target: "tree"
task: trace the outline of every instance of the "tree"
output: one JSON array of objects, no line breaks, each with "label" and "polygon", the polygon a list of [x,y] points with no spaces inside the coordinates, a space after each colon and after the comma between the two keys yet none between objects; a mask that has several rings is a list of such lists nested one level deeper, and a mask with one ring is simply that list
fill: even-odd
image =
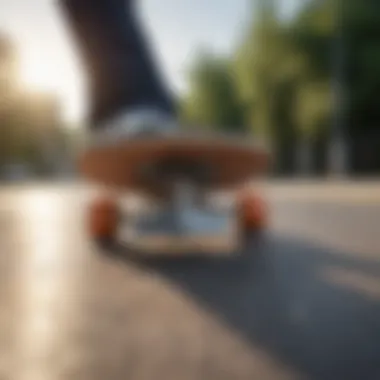
[{"label": "tree", "polygon": [[3,95],[5,91],[15,91],[17,81],[18,71],[18,58],[16,49],[14,44],[10,37],[4,34],[0,34],[0,90]]},{"label": "tree", "polygon": [[0,149],[0,165],[5,165],[17,162],[21,162],[36,165],[43,164],[44,141],[54,149],[54,145],[57,141],[57,133],[62,124],[60,112],[60,106],[55,95],[50,93],[44,94],[36,92],[30,93],[21,87],[19,82],[18,59],[16,46],[10,38],[4,35],[0,35],[0,126],[1,130]]},{"label": "tree", "polygon": [[[206,54],[198,60],[190,77],[190,96],[184,100],[184,110],[189,119],[202,123],[220,125],[223,129],[232,120],[240,120],[256,135],[263,135],[271,140],[279,166],[277,171],[289,174],[294,171],[298,147],[312,155],[320,167],[324,166],[327,145],[331,135],[335,108],[334,83],[338,78],[344,85],[344,96],[347,101],[344,109],[343,127],[351,139],[354,162],[367,157],[359,166],[376,166],[380,171],[380,101],[377,95],[380,84],[380,3],[375,0],[308,0],[291,20],[283,20],[279,15],[274,1],[257,0],[255,12],[241,40],[232,56],[222,60]],[[342,49],[344,61],[337,79],[335,67],[336,48]]]},{"label": "tree", "polygon": [[7,35],[0,35],[0,126],[1,130],[0,149],[0,162],[7,161],[12,156],[13,152],[20,148],[15,146],[15,128],[17,124],[17,111],[14,107],[18,94],[16,86],[16,76],[17,58],[14,43]]},{"label": "tree", "polygon": [[[368,155],[367,163],[362,163],[361,171],[366,166],[373,166],[373,162],[377,161],[377,170],[380,169],[380,105],[377,94],[380,83],[380,47],[378,43],[380,36],[380,7],[378,2],[371,0],[326,0],[322,2],[311,1],[297,19],[298,47],[308,59],[309,73],[313,74],[311,81],[324,84],[326,95],[318,97],[322,102],[324,98],[325,103],[334,104],[327,91],[330,85],[330,93],[335,74],[332,65],[333,50],[338,47],[342,50],[344,62],[341,68],[341,81],[343,79],[345,104],[344,112],[343,127],[351,143],[352,163],[355,168],[355,162]],[[330,125],[332,108],[325,104],[324,109],[325,116],[324,130]],[[324,115],[317,116],[313,115],[303,117],[311,120],[316,117],[317,121]],[[341,35],[340,41],[336,42],[339,26]],[[373,140],[377,140],[377,146]]]},{"label": "tree", "polygon": [[252,130],[257,135],[262,135],[271,140],[279,164],[278,171],[288,172],[292,170],[292,153],[295,140],[295,129],[294,106],[296,99],[296,87],[302,61],[294,52],[289,27],[281,21],[277,14],[277,10],[274,3],[264,4],[255,11],[256,16],[252,19],[243,39],[236,51],[234,59],[241,99],[246,106],[248,119]]},{"label": "tree", "polygon": [[227,131],[240,131],[244,129],[244,124],[242,107],[239,101],[232,70],[229,61],[212,55],[204,53],[200,55],[191,69],[189,79],[190,89],[184,104],[184,114],[187,121],[193,124],[200,124],[207,128],[215,128]]}]

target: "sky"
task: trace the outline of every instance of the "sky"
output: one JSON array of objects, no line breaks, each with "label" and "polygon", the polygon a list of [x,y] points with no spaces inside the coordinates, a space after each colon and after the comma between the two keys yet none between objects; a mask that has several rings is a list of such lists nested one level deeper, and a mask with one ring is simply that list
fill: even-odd
[{"label": "sky", "polygon": [[[21,62],[21,75],[23,83],[31,90],[53,91],[62,99],[65,117],[71,121],[80,121],[86,114],[85,80],[71,40],[60,14],[56,0],[0,0],[0,29],[10,34],[17,44]],[[172,89],[180,91],[186,88],[185,71],[198,47],[206,46],[219,53],[227,53],[234,47],[251,12],[251,0],[140,0],[140,13],[144,26],[154,43],[154,49],[161,69]],[[291,15],[302,0],[281,0],[281,9],[284,16]]]}]

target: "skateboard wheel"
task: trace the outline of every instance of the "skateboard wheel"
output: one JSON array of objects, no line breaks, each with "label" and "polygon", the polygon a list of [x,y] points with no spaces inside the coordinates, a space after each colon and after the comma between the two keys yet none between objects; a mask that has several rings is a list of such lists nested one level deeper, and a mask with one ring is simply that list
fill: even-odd
[{"label": "skateboard wheel", "polygon": [[88,215],[88,228],[90,236],[93,240],[103,247],[107,246],[116,240],[116,237],[119,224],[119,211],[116,202],[112,200],[108,199],[99,199],[94,202],[90,207]]},{"label": "skateboard wheel", "polygon": [[238,206],[238,213],[239,227],[243,234],[257,232],[262,231],[267,226],[268,218],[268,212],[267,207],[264,200],[257,195],[253,193],[249,193],[244,195],[239,199]]}]

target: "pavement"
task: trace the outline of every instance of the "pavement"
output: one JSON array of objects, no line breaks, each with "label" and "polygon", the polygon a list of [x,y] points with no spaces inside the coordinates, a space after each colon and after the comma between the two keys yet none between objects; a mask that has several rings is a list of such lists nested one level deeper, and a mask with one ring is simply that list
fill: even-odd
[{"label": "pavement", "polygon": [[359,185],[347,183],[325,190],[328,185],[308,184],[287,185],[278,183],[268,188],[268,197],[272,210],[271,228],[263,241],[248,246],[234,258],[208,257],[132,259],[126,251],[114,257],[101,254],[86,237],[84,226],[86,191],[82,185],[31,185],[0,188],[0,305],[0,379],[24,380],[67,379],[95,380],[99,379],[236,380],[268,379],[375,380],[380,378],[380,200],[376,196],[376,185]]}]

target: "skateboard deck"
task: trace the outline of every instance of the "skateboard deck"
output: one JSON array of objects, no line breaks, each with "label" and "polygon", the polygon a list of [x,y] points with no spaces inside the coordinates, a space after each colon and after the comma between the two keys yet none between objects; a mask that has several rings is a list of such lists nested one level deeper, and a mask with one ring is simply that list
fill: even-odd
[{"label": "skateboard deck", "polygon": [[130,139],[118,142],[109,146],[93,147],[85,151],[79,159],[79,170],[86,179],[105,185],[150,195],[162,195],[168,192],[170,179],[184,177],[209,190],[224,190],[238,186],[253,177],[266,171],[269,160],[267,151],[263,148],[257,146],[239,143],[231,140],[175,137],[160,137],[156,138]]}]

